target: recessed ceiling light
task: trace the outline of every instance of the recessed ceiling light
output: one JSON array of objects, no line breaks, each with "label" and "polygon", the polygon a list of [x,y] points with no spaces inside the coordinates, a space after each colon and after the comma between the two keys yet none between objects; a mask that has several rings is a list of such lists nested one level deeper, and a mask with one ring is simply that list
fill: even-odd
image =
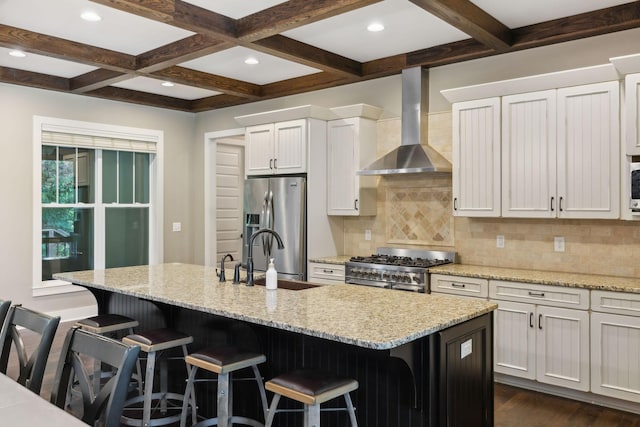
[{"label": "recessed ceiling light", "polygon": [[93,22],[97,22],[102,20],[101,16],[96,13],[97,12],[91,11],[86,11],[81,14],[81,18],[86,21]]},{"label": "recessed ceiling light", "polygon": [[168,81],[164,81],[161,85],[165,87],[171,87],[175,86],[174,83]]},{"label": "recessed ceiling light", "polygon": [[17,50],[13,50],[9,52],[9,55],[14,56],[12,57],[22,58],[26,57],[26,55],[23,51]]},{"label": "recessed ceiling light", "polygon": [[375,23],[372,23],[367,26],[367,30],[371,32],[376,32],[383,31],[385,28],[383,24],[378,22],[373,22]]},{"label": "recessed ceiling light", "polygon": [[250,57],[244,60],[245,64],[251,65],[255,65],[259,63],[259,61],[257,58],[253,57]]}]

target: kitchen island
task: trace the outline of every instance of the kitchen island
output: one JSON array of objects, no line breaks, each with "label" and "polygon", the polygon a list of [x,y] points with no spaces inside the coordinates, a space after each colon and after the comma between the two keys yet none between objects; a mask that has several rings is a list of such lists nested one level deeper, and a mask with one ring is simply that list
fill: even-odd
[{"label": "kitchen island", "polygon": [[[358,379],[361,387],[353,394],[360,426],[396,426],[467,425],[488,426],[493,424],[492,349],[492,312],[497,306],[491,302],[348,285],[326,285],[298,291],[283,289],[269,291],[261,286],[234,285],[230,281],[219,283],[215,268],[178,263],[56,274],[56,278],[86,287],[95,295],[99,311],[129,315],[139,320],[141,329],[164,326],[174,327],[194,335],[194,349],[207,345],[233,343],[261,351],[267,355],[267,365],[261,370],[266,378],[300,367],[323,369]],[[347,425],[342,413],[323,413],[331,426]],[[297,420],[296,415],[278,415],[279,426],[294,426]],[[256,399],[243,399],[241,410],[255,410],[258,406]]]}]

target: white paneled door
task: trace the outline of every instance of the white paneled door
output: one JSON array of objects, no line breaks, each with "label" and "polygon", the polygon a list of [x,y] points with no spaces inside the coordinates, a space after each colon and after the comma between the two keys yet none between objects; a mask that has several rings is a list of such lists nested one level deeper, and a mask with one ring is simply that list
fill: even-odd
[{"label": "white paneled door", "polygon": [[232,255],[235,260],[242,260],[242,222],[244,179],[243,147],[239,145],[232,145],[219,142],[216,149],[216,234],[217,238],[216,261],[220,260],[222,256],[228,253]]}]

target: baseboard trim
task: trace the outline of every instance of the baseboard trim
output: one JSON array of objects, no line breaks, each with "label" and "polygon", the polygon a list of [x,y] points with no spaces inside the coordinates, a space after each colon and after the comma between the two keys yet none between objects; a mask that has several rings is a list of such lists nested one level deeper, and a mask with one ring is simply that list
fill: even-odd
[{"label": "baseboard trim", "polygon": [[552,385],[544,384],[536,381],[524,379],[498,373],[494,373],[494,382],[517,387],[552,395],[610,408],[633,413],[640,414],[640,403],[631,402],[605,396],[598,395],[590,392],[582,392]]}]

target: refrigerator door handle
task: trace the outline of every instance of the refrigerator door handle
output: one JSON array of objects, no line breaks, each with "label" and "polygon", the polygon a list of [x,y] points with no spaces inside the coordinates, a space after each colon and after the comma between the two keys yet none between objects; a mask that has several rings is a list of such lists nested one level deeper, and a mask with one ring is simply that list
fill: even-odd
[{"label": "refrigerator door handle", "polygon": [[[273,193],[270,189],[267,202],[267,217],[268,219],[267,224],[267,228],[274,230],[273,229],[275,221],[274,216],[275,215],[273,203]],[[267,246],[266,244],[267,251],[266,255],[270,256],[272,252],[273,242],[273,237],[271,234],[266,235]]]},{"label": "refrigerator door handle", "polygon": [[[260,219],[260,228],[265,228],[269,227],[269,218],[268,195],[268,191],[266,191],[263,197],[261,214]],[[266,255],[266,241],[264,233],[261,237],[263,255],[267,256]]]}]

